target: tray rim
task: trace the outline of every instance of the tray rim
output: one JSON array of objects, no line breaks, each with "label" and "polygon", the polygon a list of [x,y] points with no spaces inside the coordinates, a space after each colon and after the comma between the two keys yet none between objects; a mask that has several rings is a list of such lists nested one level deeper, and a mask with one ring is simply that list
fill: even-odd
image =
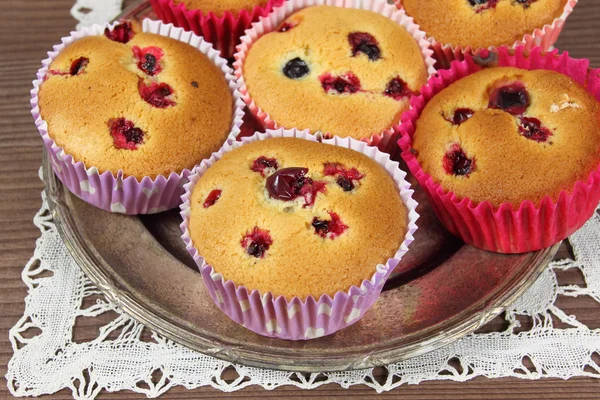
[{"label": "tray rim", "polygon": [[[158,310],[136,298],[135,292],[124,287],[110,277],[100,266],[104,261],[94,249],[87,249],[72,220],[67,206],[57,194],[61,189],[66,191],[52,170],[48,155],[44,149],[43,164],[44,189],[54,223],[69,252],[83,271],[110,301],[119,309],[146,327],[192,350],[227,361],[255,367],[279,370],[316,373],[323,372],[352,370],[383,366],[421,355],[449,344],[484,325],[503,311],[527,290],[543,272],[558,249],[560,243],[536,253],[535,257],[529,261],[528,267],[521,270],[502,286],[501,290],[486,297],[486,301],[475,304],[474,311],[469,317],[458,314],[442,323],[431,326],[424,330],[407,335],[401,344],[395,343],[383,349],[376,349],[368,354],[352,355],[351,349],[334,356],[330,355],[326,359],[314,360],[313,355],[303,356],[296,351],[290,349],[287,354],[272,354],[230,344],[222,340],[204,337],[188,331],[183,327],[165,319]],[[423,332],[427,333],[424,340],[416,340]]]}]

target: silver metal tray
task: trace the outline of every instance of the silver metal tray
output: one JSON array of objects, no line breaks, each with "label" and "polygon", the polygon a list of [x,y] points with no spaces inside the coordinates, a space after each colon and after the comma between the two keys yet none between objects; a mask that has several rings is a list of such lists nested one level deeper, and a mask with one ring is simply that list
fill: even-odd
[{"label": "silver metal tray", "polygon": [[480,250],[464,244],[445,231],[438,222],[421,191],[417,191],[416,198],[419,203],[419,229],[409,251],[385,287],[380,299],[361,321],[333,335],[309,341],[288,341],[262,337],[233,322],[214,305],[203,284],[202,278],[180,239],[178,209],[155,215],[137,217],[108,213],[85,203],[65,189],[53,173],[46,156],[44,166],[45,187],[49,204],[57,227],[70,252],[84,271],[112,301],[137,320],[154,330],[188,347],[225,360],[266,368],[316,372],[365,368],[391,363],[427,352],[451,342],[485,324],[519,296],[538,276],[556,252],[558,245],[539,252],[516,255],[501,255]]}]

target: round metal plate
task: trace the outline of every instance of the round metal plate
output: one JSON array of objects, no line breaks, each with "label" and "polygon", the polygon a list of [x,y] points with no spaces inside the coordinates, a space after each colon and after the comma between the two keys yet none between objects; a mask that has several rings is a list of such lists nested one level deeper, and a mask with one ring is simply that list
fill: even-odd
[{"label": "round metal plate", "polygon": [[536,278],[556,252],[558,245],[539,252],[516,255],[503,255],[487,252],[465,245],[447,233],[439,224],[421,190],[417,191],[416,198],[419,203],[419,229],[409,251],[385,287],[380,299],[361,321],[333,335],[309,341],[288,341],[262,337],[233,322],[214,305],[205,288],[199,272],[180,238],[180,218],[176,210],[150,216],[133,217],[105,212],[82,201],[67,191],[53,173],[45,156],[44,169],[47,197],[56,225],[70,252],[84,271],[112,301],[141,323],[175,341],[206,354],[234,362],[266,368],[314,372],[363,368],[387,364],[427,352],[451,342],[483,325],[519,296]]},{"label": "round metal plate", "polygon": [[[552,258],[559,245],[538,252],[516,255],[504,255],[487,252],[466,245],[446,232],[436,219],[422,191],[418,188],[415,196],[419,204],[419,229],[410,250],[386,285],[380,299],[361,321],[333,335],[309,341],[287,341],[262,337],[233,322],[214,305],[205,288],[199,272],[180,238],[178,209],[156,215],[135,217],[108,213],[85,203],[68,192],[52,172],[49,162],[45,156],[44,171],[47,197],[56,225],[70,252],[84,271],[111,300],[138,321],[171,339],[197,351],[229,361],[265,368],[312,372],[357,369],[388,364],[424,353],[449,343],[485,324],[519,296],[537,277]],[[124,12],[124,17],[154,17],[148,3],[140,1]]]}]

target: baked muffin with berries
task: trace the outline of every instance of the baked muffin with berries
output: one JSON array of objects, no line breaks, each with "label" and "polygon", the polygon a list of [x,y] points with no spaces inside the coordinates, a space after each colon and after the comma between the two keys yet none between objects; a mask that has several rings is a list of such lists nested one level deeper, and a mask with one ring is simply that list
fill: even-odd
[{"label": "baked muffin with berries", "polygon": [[275,6],[281,5],[286,0],[150,0],[151,5],[158,18],[167,23],[172,23],[176,26],[192,31],[206,40],[219,50],[224,58],[231,58],[235,52],[235,48],[245,30],[251,27],[252,23],[269,14]]},{"label": "baked muffin with berries", "polygon": [[428,70],[422,48],[410,32],[397,22],[373,11],[329,6],[312,6],[293,13],[276,29],[260,37],[252,43],[241,66],[243,79],[250,99],[279,126],[325,132],[343,137],[368,138],[389,128],[399,121],[401,113],[408,108],[410,99],[427,80]]},{"label": "baked muffin with berries", "polygon": [[547,195],[555,202],[562,191],[572,192],[577,181],[586,181],[591,172],[597,169],[600,162],[600,106],[595,98],[571,78],[554,71],[540,70],[526,70],[509,67],[496,67],[482,70],[459,80],[437,93],[424,108],[416,124],[412,147],[421,168],[446,191],[454,193],[459,199],[467,198],[476,203],[487,201],[496,207],[509,202],[515,210],[527,199],[537,205]]},{"label": "baked muffin with berries", "polygon": [[203,53],[187,44],[168,37],[143,32],[138,24],[125,21],[111,30],[107,28],[104,36],[88,36],[71,43],[53,60],[39,91],[39,107],[41,116],[47,123],[49,136],[76,161],[82,161],[88,168],[94,166],[101,173],[108,170],[116,176],[121,170],[124,177],[133,176],[140,180],[144,177],[156,178],[189,169],[221,147],[232,129],[234,99],[223,72]]},{"label": "baked muffin with berries", "polygon": [[215,272],[239,286],[285,298],[314,296],[315,300],[325,293],[331,296],[372,278],[378,264],[384,264],[399,250],[407,232],[408,212],[391,177],[380,164],[357,151],[296,138],[274,138],[246,144],[225,154],[200,177],[191,194],[189,217],[189,234],[193,245]]},{"label": "baked muffin with berries", "polygon": [[511,45],[517,41],[522,40],[525,35],[531,34],[537,29],[542,29],[545,25],[550,24],[562,15],[569,0],[410,0],[400,0],[401,5],[409,16],[413,17],[415,21],[427,35],[443,45],[447,45],[477,48],[486,48],[492,46]]},{"label": "baked muffin with berries", "polygon": [[218,17],[222,16],[225,12],[229,12],[236,16],[243,10],[250,11],[256,7],[265,7],[270,0],[173,0],[173,4],[177,6],[182,3],[188,10],[199,10],[206,14],[210,12],[214,13]]}]

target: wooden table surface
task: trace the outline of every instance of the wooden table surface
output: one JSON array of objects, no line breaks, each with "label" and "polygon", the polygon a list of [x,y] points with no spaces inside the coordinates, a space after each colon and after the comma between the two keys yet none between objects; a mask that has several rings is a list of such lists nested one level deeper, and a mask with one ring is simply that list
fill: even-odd
[{"label": "wooden table surface", "polygon": [[[24,311],[24,301],[27,291],[20,277],[23,267],[32,255],[39,232],[32,222],[32,218],[39,208],[42,185],[36,175],[41,162],[42,144],[31,117],[29,103],[31,82],[47,51],[73,28],[76,22],[68,13],[75,0],[2,0],[0,16],[0,376],[4,377],[12,351],[7,332],[18,320]],[[302,396],[318,399],[328,399],[334,397],[353,399],[377,398],[418,399],[583,399],[600,398],[600,381],[589,378],[576,378],[568,380],[550,379],[530,381],[513,378],[497,379],[478,378],[463,383],[444,381],[425,382],[419,385],[404,385],[390,392],[379,395],[366,386],[356,386],[347,390],[331,384],[308,392],[291,387],[283,387],[269,392],[256,386],[232,393],[224,393],[209,387],[189,391],[178,386],[161,397],[167,399],[189,399],[294,398]],[[573,57],[588,57],[595,68],[600,66],[600,0],[580,0],[558,43],[558,47],[569,51]],[[570,314],[575,314],[591,328],[600,328],[600,312],[594,301],[561,299],[563,308]],[[143,399],[144,395],[128,392],[115,393],[102,393],[98,399]],[[97,334],[99,325],[108,322],[99,320],[97,325],[81,327],[76,332],[82,338],[93,338]],[[64,390],[60,393],[42,397],[49,399],[72,399],[70,391]],[[0,399],[11,398],[4,381],[0,386]]]}]

